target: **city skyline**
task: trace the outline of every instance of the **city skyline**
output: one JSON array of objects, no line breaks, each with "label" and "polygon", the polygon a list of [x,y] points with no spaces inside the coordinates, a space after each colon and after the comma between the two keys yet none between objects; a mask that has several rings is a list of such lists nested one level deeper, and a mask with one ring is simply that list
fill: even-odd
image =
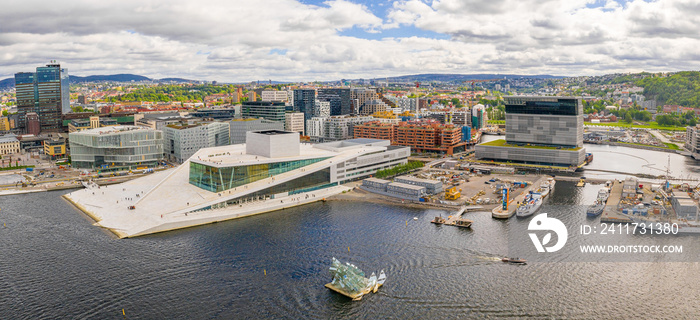
[{"label": "city skyline", "polygon": [[487,73],[548,74],[561,76],[598,75],[620,72],[699,70],[700,64],[695,48],[700,46],[699,4],[684,0],[636,1],[587,0],[567,1],[459,1],[453,0],[431,1],[315,1],[271,0],[231,4],[224,1],[212,1],[202,4],[183,1],[152,1],[148,3],[106,1],[97,3],[72,1],[51,7],[43,6],[41,1],[27,1],[8,7],[0,13],[3,24],[0,34],[0,80],[57,59],[75,75],[133,73],[155,78],[175,77],[226,82],[240,82],[269,79],[287,81],[324,81],[345,78],[368,78],[427,73]]}]

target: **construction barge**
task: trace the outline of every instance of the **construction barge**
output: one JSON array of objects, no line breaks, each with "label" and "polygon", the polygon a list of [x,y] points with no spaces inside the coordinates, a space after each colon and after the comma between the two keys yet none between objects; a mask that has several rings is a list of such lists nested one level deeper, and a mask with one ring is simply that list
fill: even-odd
[{"label": "construction barge", "polygon": [[436,217],[430,222],[439,225],[450,225],[465,228],[470,228],[473,222],[472,220],[464,219],[460,216],[467,210],[467,206],[463,206],[458,212],[453,215],[451,215],[446,218],[439,216]]}]

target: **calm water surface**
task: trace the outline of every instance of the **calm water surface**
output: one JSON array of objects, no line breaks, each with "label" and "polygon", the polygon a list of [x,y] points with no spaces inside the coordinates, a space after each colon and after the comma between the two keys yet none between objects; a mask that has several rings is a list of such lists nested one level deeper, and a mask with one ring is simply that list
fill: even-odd
[{"label": "calm water surface", "polygon": [[[432,225],[429,220],[445,211],[413,209],[356,202],[333,202],[321,203],[210,225],[132,239],[119,240],[99,228],[60,197],[64,191],[0,197],[0,318],[7,319],[121,319],[124,308],[128,319],[392,318],[398,319],[513,318],[570,318],[589,319],[612,318],[700,318],[700,264],[693,262],[534,262],[524,266],[506,265],[497,259],[509,253],[508,231],[528,222],[516,219],[494,221],[488,213],[472,213],[467,216],[475,221],[472,230]],[[328,268],[331,257],[353,262],[368,273],[384,269],[388,277],[386,285],[376,294],[368,295],[360,302],[352,302],[322,286],[331,280]],[[599,186],[575,188],[569,183],[560,182],[546,205],[566,205],[587,204],[593,200]],[[583,212],[572,209],[549,213],[562,219],[585,220]],[[700,252],[700,238],[684,237],[683,242],[689,252]],[[683,167],[690,173],[697,167]]]}]

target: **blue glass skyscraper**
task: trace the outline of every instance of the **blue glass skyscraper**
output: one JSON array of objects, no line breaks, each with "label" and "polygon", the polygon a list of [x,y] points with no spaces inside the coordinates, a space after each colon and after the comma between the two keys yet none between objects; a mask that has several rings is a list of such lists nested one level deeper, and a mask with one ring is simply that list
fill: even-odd
[{"label": "blue glass skyscraper", "polygon": [[26,114],[32,112],[38,113],[41,131],[56,132],[63,130],[62,121],[62,114],[70,112],[69,81],[67,70],[60,67],[60,64],[53,63],[43,67],[37,67],[35,72],[21,72],[15,74],[15,79],[16,95],[18,111],[18,127],[26,131]]}]

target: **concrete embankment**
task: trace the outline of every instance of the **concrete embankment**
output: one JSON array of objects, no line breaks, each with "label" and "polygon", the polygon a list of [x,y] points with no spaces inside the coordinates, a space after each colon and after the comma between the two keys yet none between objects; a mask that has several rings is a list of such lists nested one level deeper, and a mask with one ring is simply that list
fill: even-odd
[{"label": "concrete embankment", "polygon": [[542,176],[537,180],[533,183],[532,183],[527,187],[519,194],[512,199],[508,202],[507,210],[503,210],[502,206],[496,206],[492,211],[492,217],[499,219],[506,219],[510,218],[515,214],[517,207],[517,203],[522,202],[529,191],[533,191],[537,189],[542,183],[546,181],[547,176]]}]

